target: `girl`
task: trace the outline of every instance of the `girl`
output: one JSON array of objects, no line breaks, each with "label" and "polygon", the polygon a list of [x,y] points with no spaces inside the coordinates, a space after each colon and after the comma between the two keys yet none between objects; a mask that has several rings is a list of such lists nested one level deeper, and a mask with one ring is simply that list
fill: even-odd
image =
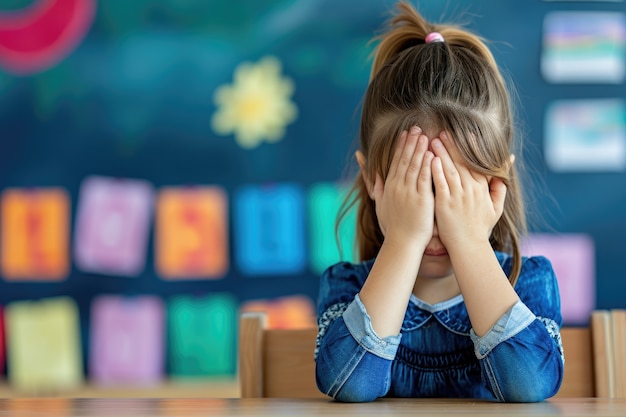
[{"label": "girl", "polygon": [[370,80],[363,103],[361,126],[361,149],[355,153],[361,171],[354,184],[354,203],[358,205],[357,238],[361,264],[339,263],[326,270],[322,277],[318,307],[319,327],[315,356],[317,385],[322,392],[340,401],[372,401],[379,397],[471,397],[524,402],[544,400],[558,392],[563,375],[563,357],[559,331],[561,325],[560,304],[557,283],[551,264],[543,257],[523,258],[520,253],[520,236],[526,227],[518,175],[514,162],[514,124],[506,86],[491,53],[480,38],[458,27],[429,24],[408,4],[401,3],[388,31],[379,37]]}]

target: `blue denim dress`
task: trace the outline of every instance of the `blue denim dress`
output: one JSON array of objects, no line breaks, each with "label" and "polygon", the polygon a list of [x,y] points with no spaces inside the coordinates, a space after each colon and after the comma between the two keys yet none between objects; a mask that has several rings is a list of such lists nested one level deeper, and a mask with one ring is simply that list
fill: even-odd
[{"label": "blue denim dress", "polygon": [[[373,330],[370,319],[358,295],[373,265],[373,260],[357,264],[339,263],[326,270],[322,276],[318,304],[318,334],[315,353],[317,386],[324,393],[340,401],[354,402],[371,401],[381,397],[464,397],[516,402],[541,401],[556,394],[562,381],[564,362],[562,346],[559,330],[562,323],[558,285],[551,263],[544,257],[524,258],[521,273],[515,288],[521,300],[504,314],[484,336],[478,337],[473,331],[462,295],[432,306],[411,295],[399,336],[380,338]],[[510,270],[511,256],[496,251],[497,258],[506,274]]]}]

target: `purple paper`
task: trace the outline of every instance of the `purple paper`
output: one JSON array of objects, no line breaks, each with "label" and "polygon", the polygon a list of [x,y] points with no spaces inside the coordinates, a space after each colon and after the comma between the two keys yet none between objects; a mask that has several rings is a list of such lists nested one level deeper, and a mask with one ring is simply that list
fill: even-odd
[{"label": "purple paper", "polygon": [[591,313],[595,307],[595,255],[594,242],[590,236],[583,234],[530,234],[522,244],[522,253],[527,256],[543,255],[550,260],[557,277],[561,299],[561,308],[564,324],[584,324],[588,323]]},{"label": "purple paper", "polygon": [[99,384],[132,384],[149,385],[161,382],[163,377],[164,359],[164,306],[162,300],[155,296],[124,297],[120,296],[100,296],[92,303],[91,318],[90,364],[90,374],[93,381]]},{"label": "purple paper", "polygon": [[154,189],[148,182],[139,180],[115,179],[100,177],[89,177],[82,183],[77,213],[75,247],[75,258],[78,268],[84,271],[114,275],[135,276],[140,274],[145,266],[146,250],[152,211]]}]

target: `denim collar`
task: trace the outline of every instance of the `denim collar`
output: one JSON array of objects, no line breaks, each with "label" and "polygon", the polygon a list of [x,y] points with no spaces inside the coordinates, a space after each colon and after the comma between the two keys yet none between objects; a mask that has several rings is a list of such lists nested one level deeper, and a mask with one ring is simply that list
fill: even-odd
[{"label": "denim collar", "polygon": [[424,301],[417,297],[412,293],[410,297],[410,302],[414,303],[419,308],[428,312],[433,313],[448,309],[463,301],[462,295],[460,294],[448,300],[438,303],[432,305]]},{"label": "denim collar", "polygon": [[405,316],[402,327],[402,331],[409,331],[414,330],[422,326],[432,318],[436,319],[440,323],[450,331],[458,334],[469,335],[471,327],[468,314],[461,294],[450,299],[433,305],[427,303],[412,295]]},{"label": "denim collar", "polygon": [[[455,333],[469,336],[471,328],[471,323],[461,294],[450,299],[437,304],[431,305],[412,295],[405,316],[402,327],[402,331],[409,331],[414,330],[422,326],[433,318],[450,331]],[[505,273],[510,270],[510,256],[499,251],[495,251],[496,256]],[[373,266],[374,259],[361,263],[366,270],[365,278]]]}]

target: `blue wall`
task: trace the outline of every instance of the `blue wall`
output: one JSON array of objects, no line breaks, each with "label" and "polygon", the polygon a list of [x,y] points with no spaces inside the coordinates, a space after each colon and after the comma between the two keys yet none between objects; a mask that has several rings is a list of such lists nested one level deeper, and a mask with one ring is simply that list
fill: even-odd
[{"label": "blue wall", "polygon": [[[90,175],[148,179],[155,187],[192,184],[218,184],[232,195],[241,185],[294,182],[306,189],[317,183],[345,178],[345,163],[350,157],[358,131],[358,106],[369,76],[367,39],[380,27],[393,2],[368,0],[230,0],[101,0],[87,37],[66,57],[53,67],[32,75],[16,75],[0,70],[0,190],[10,187],[63,186],[70,194],[74,214],[81,180]],[[483,0],[479,1],[422,1],[420,8],[429,19],[467,17],[473,30],[493,41],[494,56],[516,84],[521,122],[527,143],[524,158],[537,179],[536,204],[545,219],[534,230],[539,231],[590,234],[596,243],[597,308],[624,307],[623,295],[626,291],[626,244],[626,173],[554,173],[545,166],[542,154],[544,112],[550,101],[567,98],[626,97],[626,85],[549,84],[540,76],[540,60],[543,17],[552,10],[624,10],[624,3]],[[227,291],[241,301],[302,293],[316,299],[318,278],[312,271],[296,276],[249,278],[241,275],[234,260],[225,279],[206,281],[163,281],[155,275],[151,243],[143,275],[132,279],[84,273],[74,267],[68,279],[57,283],[11,283],[0,280],[0,305],[17,300],[69,294],[77,300],[85,324],[92,297],[102,293],[171,295]],[[243,61],[255,62],[270,54],[283,61],[282,73],[295,81],[293,100],[299,109],[296,121],[288,125],[285,137],[278,144],[263,143],[252,149],[242,149],[231,137],[214,134],[210,121],[215,109],[213,94],[220,85],[232,82],[233,70]],[[25,0],[0,0],[0,10],[18,9],[35,1]]]}]

